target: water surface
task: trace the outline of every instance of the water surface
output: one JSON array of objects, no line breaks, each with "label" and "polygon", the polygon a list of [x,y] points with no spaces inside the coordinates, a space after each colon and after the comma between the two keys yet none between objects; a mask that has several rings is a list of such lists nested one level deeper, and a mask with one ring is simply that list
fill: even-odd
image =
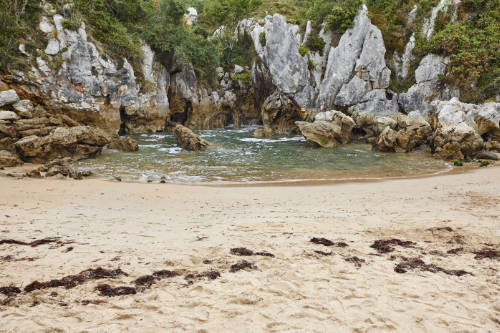
[{"label": "water surface", "polygon": [[447,163],[432,158],[428,153],[389,153],[373,152],[370,145],[357,143],[350,144],[335,148],[315,148],[307,145],[303,136],[285,137],[277,137],[270,139],[252,137],[256,127],[246,127],[241,129],[232,128],[196,131],[203,138],[215,144],[213,148],[200,152],[192,152],[184,150],[177,146],[175,137],[170,133],[142,134],[131,136],[139,142],[139,152],[120,152],[113,150],[105,150],[99,158],[80,161],[79,168],[92,170],[95,174],[109,178],[119,175],[122,179],[146,181],[150,180],[157,181],[163,178],[168,182],[183,183],[230,183],[291,182],[329,180],[372,179],[415,176],[433,174],[451,168]]}]

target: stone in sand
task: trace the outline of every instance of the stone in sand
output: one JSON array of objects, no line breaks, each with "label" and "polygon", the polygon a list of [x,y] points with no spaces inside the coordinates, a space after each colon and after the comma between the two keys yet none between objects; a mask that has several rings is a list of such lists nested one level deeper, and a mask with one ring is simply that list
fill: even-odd
[{"label": "stone in sand", "polygon": [[190,129],[184,126],[180,125],[176,125],[173,132],[178,142],[178,145],[184,149],[193,151],[204,150],[208,148],[211,144],[210,143],[191,131]]}]

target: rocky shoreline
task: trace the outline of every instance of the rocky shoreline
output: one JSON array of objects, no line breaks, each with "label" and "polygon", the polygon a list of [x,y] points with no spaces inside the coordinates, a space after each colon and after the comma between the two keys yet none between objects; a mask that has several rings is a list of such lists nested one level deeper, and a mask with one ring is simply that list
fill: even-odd
[{"label": "rocky shoreline", "polygon": [[[324,147],[334,147],[356,139],[371,143],[375,151],[408,152],[418,149],[430,152],[436,157],[447,160],[470,160],[478,157],[497,160],[500,152],[500,102],[489,102],[479,105],[460,103],[458,89],[441,83],[440,76],[445,73],[448,59],[432,54],[423,58],[415,72],[416,83],[404,93],[397,94],[389,89],[391,71],[386,63],[386,50],[380,30],[371,23],[366,6],[361,9],[352,27],[335,42],[324,28],[318,33],[325,42],[323,50],[302,55],[300,50],[312,31],[301,33],[298,26],[287,22],[283,16],[276,14],[259,20],[247,19],[240,22],[234,34],[247,34],[252,38],[257,56],[251,69],[238,66],[228,72],[219,67],[216,86],[211,87],[200,83],[191,65],[180,62],[173,54],[155,54],[147,45],[143,45],[144,56],[142,70],[145,80],[138,80],[131,65],[124,59],[119,63],[106,56],[105,51],[98,49],[87,34],[84,24],[76,31],[63,28],[61,14],[46,6],[38,28],[49,40],[44,57],[36,57],[36,65],[28,72],[16,72],[0,76],[0,166],[9,167],[28,162],[44,163],[69,157],[75,160],[95,157],[105,146],[131,151],[138,149],[137,144],[118,135],[172,130],[177,124],[193,129],[211,129],[233,124],[236,128],[243,124],[263,124],[254,136],[264,137],[302,133],[311,144]],[[266,36],[264,45],[261,40],[262,34]],[[307,60],[313,60],[314,68]]]}]

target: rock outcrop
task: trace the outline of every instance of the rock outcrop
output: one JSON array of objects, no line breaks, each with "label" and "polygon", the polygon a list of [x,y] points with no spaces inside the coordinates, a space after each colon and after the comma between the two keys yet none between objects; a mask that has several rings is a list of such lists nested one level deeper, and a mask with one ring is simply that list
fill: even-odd
[{"label": "rock outcrop", "polygon": [[424,116],[428,116],[432,108],[430,101],[435,100],[449,100],[454,97],[458,97],[459,91],[442,85],[440,81],[439,76],[444,74],[448,63],[450,59],[432,54],[430,54],[423,58],[415,72],[416,84],[409,88],[408,93],[402,93],[399,97],[399,102],[402,108],[407,112],[418,111]]},{"label": "rock outcrop", "polygon": [[178,145],[184,149],[192,151],[204,150],[208,148],[211,144],[194,133],[188,128],[184,126],[180,125],[176,125],[173,131],[178,143]]},{"label": "rock outcrop", "polygon": [[431,141],[433,148],[433,152],[439,157],[445,159],[456,159],[473,158],[484,149],[485,145],[483,138],[493,138],[497,140],[499,131],[500,111],[500,103],[486,103],[481,106],[463,103],[455,98],[449,101],[436,101],[432,103],[434,115],[437,123],[437,127]]},{"label": "rock outcrop", "polygon": [[306,139],[308,143],[318,146],[325,147],[336,147],[351,141],[352,131],[356,124],[352,118],[338,111],[328,111],[317,114],[313,123],[298,121],[296,124]]},{"label": "rock outcrop", "polygon": [[409,152],[423,146],[427,145],[429,139],[432,134],[432,129],[429,123],[417,112],[412,112],[408,115],[399,114],[396,119],[396,123],[394,127],[387,126],[376,138],[373,143],[373,147],[375,150],[387,152]]},{"label": "rock outcrop", "polygon": [[52,131],[49,135],[42,137],[35,135],[27,136],[16,142],[15,146],[18,153],[24,161],[36,163],[44,163],[52,160],[69,157],[75,160],[94,157],[100,153],[103,147],[110,143],[110,137],[103,130],[87,126],[78,126],[69,128],[59,127]]}]

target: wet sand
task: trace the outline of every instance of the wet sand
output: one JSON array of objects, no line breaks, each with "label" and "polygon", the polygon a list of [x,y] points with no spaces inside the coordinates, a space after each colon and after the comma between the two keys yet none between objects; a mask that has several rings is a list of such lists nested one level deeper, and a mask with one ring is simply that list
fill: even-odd
[{"label": "wet sand", "polygon": [[[79,181],[0,178],[0,241],[9,239],[28,243],[50,237],[59,237],[37,246],[7,243],[0,244],[0,287],[14,286],[22,290],[34,281],[45,282],[99,267],[110,270],[120,269],[128,274],[80,281],[69,289],[59,287],[0,294],[0,332],[241,332],[412,331],[491,332],[500,330],[500,300],[499,259],[481,255],[500,251],[500,167],[491,167],[462,174],[449,174],[426,178],[389,180],[381,182],[332,184],[321,186],[218,187],[108,182],[96,179]],[[135,288],[136,294],[111,297],[103,296],[96,286],[108,284],[103,291],[127,291],[116,287]],[[135,283],[136,278],[166,269],[175,274],[143,279],[152,283]],[[375,240],[400,239],[385,247],[372,246]],[[241,248],[275,255],[238,256],[249,251],[230,249]],[[332,240],[331,246],[309,242],[314,237]]]}]

